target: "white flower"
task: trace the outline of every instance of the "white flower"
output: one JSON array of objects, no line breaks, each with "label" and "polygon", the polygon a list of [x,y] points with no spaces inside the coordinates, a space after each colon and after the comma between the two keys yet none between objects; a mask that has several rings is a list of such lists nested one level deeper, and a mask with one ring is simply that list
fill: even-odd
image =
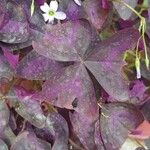
[{"label": "white flower", "polygon": [[58,8],[58,2],[56,1],[51,1],[49,6],[47,3],[43,3],[45,4],[41,6],[40,9],[44,12],[43,16],[45,21],[53,22],[55,18],[59,20],[63,20],[66,19],[66,14],[64,12],[58,11],[57,12]]},{"label": "white flower", "polygon": [[74,0],[74,1],[77,5],[81,6],[81,0]]}]

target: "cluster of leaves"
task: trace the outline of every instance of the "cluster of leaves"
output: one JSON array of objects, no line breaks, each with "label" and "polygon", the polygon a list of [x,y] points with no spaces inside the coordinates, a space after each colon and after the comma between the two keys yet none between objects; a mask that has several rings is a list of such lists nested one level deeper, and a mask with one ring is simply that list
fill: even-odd
[{"label": "cluster of leaves", "polygon": [[[138,29],[141,19],[135,12],[139,12],[145,18],[147,26],[144,35],[146,43],[148,55],[150,47],[150,12],[148,0],[116,0],[112,1],[104,0],[83,0],[80,7],[72,0],[59,0],[59,10],[66,13],[67,18],[61,22],[55,20],[53,24],[45,23],[40,7],[46,1],[42,0],[0,0],[0,121],[0,149],[7,150],[72,150],[133,150],[141,148],[146,149],[150,148],[149,141],[150,131],[150,93],[149,89],[150,81],[150,72],[145,65],[144,61],[145,55],[145,43],[140,39],[141,35]],[[136,68],[135,64],[137,49],[141,59],[140,63],[141,79],[136,79]]]}]

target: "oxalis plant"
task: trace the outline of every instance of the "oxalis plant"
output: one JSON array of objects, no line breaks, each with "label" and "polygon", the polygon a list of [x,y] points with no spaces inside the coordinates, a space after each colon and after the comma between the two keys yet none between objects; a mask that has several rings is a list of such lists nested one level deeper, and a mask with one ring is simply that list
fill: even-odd
[{"label": "oxalis plant", "polygon": [[0,150],[141,150],[146,150],[150,149],[150,90],[150,68],[149,64],[150,46],[150,0],[44,0],[0,0]]}]

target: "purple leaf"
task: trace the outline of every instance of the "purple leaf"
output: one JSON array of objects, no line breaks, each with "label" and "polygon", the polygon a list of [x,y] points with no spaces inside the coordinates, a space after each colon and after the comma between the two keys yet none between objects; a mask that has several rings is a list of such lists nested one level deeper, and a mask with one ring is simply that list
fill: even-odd
[{"label": "purple leaf", "polygon": [[141,105],[147,101],[149,100],[149,95],[147,94],[146,93],[147,88],[146,87],[142,81],[136,80],[133,82],[132,83],[132,90],[130,90],[130,98],[129,102],[130,102],[136,105]]},{"label": "purple leaf", "polygon": [[3,131],[3,134],[1,139],[5,142],[6,142],[6,143],[8,146],[9,148],[10,146],[14,141],[16,137],[16,136],[9,125],[9,122],[8,124]]},{"label": "purple leaf", "polygon": [[89,118],[86,117],[76,112],[72,113],[70,113],[70,118],[73,128],[74,131],[76,135],[77,135],[81,142],[87,150],[92,150],[96,149],[96,147],[94,139],[94,126],[95,128],[94,123],[96,122],[92,121],[91,123],[91,119],[89,122]]},{"label": "purple leaf", "polygon": [[[122,19],[126,20],[130,18],[133,12],[122,3],[118,2],[113,2],[114,6]],[[130,6],[134,9],[136,7],[138,0],[121,0]]]},{"label": "purple leaf", "polygon": [[54,139],[55,139],[54,135],[54,131],[52,129],[48,130],[50,129],[46,127],[42,128],[34,128],[33,130],[37,137],[43,140],[47,141],[51,143],[53,143]]},{"label": "purple leaf", "polygon": [[35,0],[38,5],[43,5],[45,1],[46,0]]},{"label": "purple leaf", "polygon": [[95,124],[95,130],[94,135],[95,143],[97,147],[98,150],[105,150],[105,148],[103,144],[103,143],[100,131],[100,124],[99,119]]},{"label": "purple leaf", "polygon": [[10,113],[8,107],[5,102],[1,99],[0,102],[0,136],[2,136],[4,130],[8,124],[9,120]]},{"label": "purple leaf", "polygon": [[7,16],[8,18],[6,11],[6,1],[5,0],[1,0],[0,5],[0,29],[3,27],[6,22],[7,20],[8,22],[7,18],[8,20]]},{"label": "purple leaf", "polygon": [[68,127],[67,123],[63,117],[57,113],[52,113],[48,115],[46,122],[46,128],[52,133],[55,138],[54,144],[52,148],[52,150],[68,150],[68,138],[69,134]]},{"label": "purple leaf", "polygon": [[35,126],[39,128],[41,128],[45,126],[46,117],[44,115],[42,110],[40,106],[40,105],[41,104],[32,98],[32,94],[29,94],[21,88],[15,88],[14,91],[15,91],[15,95],[12,95],[12,98],[11,98],[13,106],[16,112],[26,120],[28,121]]},{"label": "purple leaf", "polygon": [[122,103],[110,103],[112,104],[107,104],[102,106],[102,111],[100,119],[100,126],[102,138],[104,142],[106,149],[116,150],[117,149],[121,148],[122,144],[124,143],[128,136],[128,133],[135,129],[143,122],[144,118],[142,114],[137,108],[130,104]]},{"label": "purple leaf", "polygon": [[34,149],[39,150],[51,150],[51,146],[50,143],[49,143],[37,138],[34,134],[35,133],[29,133],[28,131],[24,131],[24,132],[18,135],[11,147],[10,150],[36,150]]},{"label": "purple leaf", "polygon": [[118,23],[120,29],[122,30],[123,29],[132,27],[134,25],[134,21],[132,20],[122,20],[124,19],[119,18]]},{"label": "purple leaf", "polygon": [[[86,63],[85,63],[87,67],[92,73],[96,78],[101,85],[106,91],[106,92],[114,98],[121,101],[125,101],[128,100],[129,97],[128,92],[128,82],[124,80],[121,74],[120,75],[122,67],[125,64],[121,63],[123,64],[108,62],[98,62],[86,61]],[[109,66],[111,67],[108,67]]]},{"label": "purple leaf", "polygon": [[107,0],[100,0],[102,8],[107,9],[109,9],[110,8],[109,3],[109,1]]},{"label": "purple leaf", "polygon": [[100,0],[91,0],[93,1],[89,0],[85,0],[87,1],[84,1],[83,5],[90,21],[96,29],[101,29],[108,16],[108,10],[104,9],[101,7],[101,3]]},{"label": "purple leaf", "polygon": [[81,56],[82,57],[83,57],[87,49],[91,43],[91,41],[93,37],[93,31],[90,25],[87,21],[79,20],[81,21],[69,21],[65,23],[52,26],[47,26],[45,30],[46,30],[45,34],[33,42],[33,47],[38,53],[51,59],[57,60],[60,61],[79,61]]},{"label": "purple leaf", "polygon": [[148,120],[150,123],[150,110],[149,112],[150,104],[150,100],[148,101],[141,107],[141,111],[143,114],[146,120]]},{"label": "purple leaf", "polygon": [[30,34],[29,33],[29,29],[28,24],[26,20],[26,17],[21,6],[22,5],[17,5],[11,2],[8,2],[7,5],[7,7],[9,15],[9,21],[1,28],[0,33],[0,41],[7,43],[19,43],[26,42],[28,39]]},{"label": "purple leaf", "polygon": [[82,7],[80,7],[76,4],[75,3],[74,1],[70,1],[72,2],[68,3],[68,8],[67,6],[66,13],[67,15],[70,20],[75,20],[83,18],[85,18],[85,12],[84,12]]},{"label": "purple leaf", "polygon": [[5,57],[9,63],[11,67],[15,70],[16,68],[17,63],[18,64],[19,59],[19,55],[15,55],[10,52],[6,49],[2,48],[4,49],[2,49]]},{"label": "purple leaf", "polygon": [[[34,32],[38,31],[43,32],[43,30],[46,24],[43,17],[40,9],[39,6],[38,7],[35,2],[35,8],[35,9],[33,14],[31,18],[31,13],[30,9],[31,5],[31,0],[25,0],[27,1],[21,0],[22,6],[26,14],[27,19],[30,29],[36,30]],[[34,0],[37,1],[41,1],[41,3],[43,3],[42,1],[44,0]],[[20,3],[20,2],[21,1],[17,2]],[[38,6],[39,4],[37,2]]]},{"label": "purple leaf", "polygon": [[21,61],[18,65],[16,71],[18,76],[28,79],[33,80],[45,80],[49,79],[56,74],[56,72],[60,71],[63,67],[63,65],[53,60],[51,60],[46,57],[40,55],[34,51],[32,51],[26,55]]},{"label": "purple leaf", "polygon": [[8,51],[12,51],[22,49],[26,47],[29,47],[30,46],[32,42],[31,39],[27,41],[22,43],[18,43],[10,44],[2,42],[0,42],[0,47],[2,47],[8,49],[10,50]]},{"label": "purple leaf", "polygon": [[75,65],[66,68],[63,73],[61,72],[56,76],[55,76],[45,83],[42,90],[42,93],[40,93],[42,97],[45,97],[45,100],[50,100],[51,104],[62,108],[73,109],[80,113],[84,116],[88,116],[88,118],[94,120],[97,116],[97,107],[95,95],[93,85],[89,76],[84,66],[82,65]]},{"label": "purple leaf", "polygon": [[[37,31],[42,29],[35,29],[35,30],[31,28],[30,29],[30,35],[27,41],[26,42],[18,43],[13,43],[9,44],[9,43],[0,42],[0,45],[1,47],[9,49],[9,51],[12,51],[22,49],[26,49],[26,48],[31,46],[32,44],[32,40],[38,39],[41,34],[42,31]],[[37,27],[33,26],[35,27],[33,28],[39,28]]]},{"label": "purple leaf", "polygon": [[[0,39],[2,42],[9,43],[17,43],[26,42],[29,37],[29,33],[27,24],[25,23],[18,22],[12,21],[10,20],[0,31]],[[13,23],[13,27],[12,25]]]},{"label": "purple leaf", "polygon": [[0,85],[7,82],[12,80],[14,73],[12,69],[6,60],[6,58],[4,58],[1,54],[0,56]]},{"label": "purple leaf", "polygon": [[[0,36],[1,34],[0,42],[1,40],[0,45],[9,49],[10,50],[16,50],[21,49],[25,47],[29,46],[32,44],[32,40],[37,38],[41,35],[40,32],[43,32],[43,27],[44,29],[45,23],[43,17],[40,11],[39,12],[39,7],[35,6],[35,10],[33,15],[31,18],[30,11],[31,1],[29,0],[23,1],[25,0],[17,0],[14,2],[11,1],[7,2],[7,14],[6,11],[2,11],[2,16],[0,18],[2,17],[3,21],[2,26],[0,23]],[[6,1],[2,7],[4,8],[5,5]],[[0,6],[0,10],[1,12],[1,8]],[[12,25],[13,23],[13,27]]]},{"label": "purple leaf", "polygon": [[[68,8],[68,5],[72,4],[72,1],[69,0],[62,0],[62,1],[60,1],[60,3],[59,3],[59,8],[60,8],[60,10],[65,11]],[[73,3],[76,4],[74,2]],[[74,0],[73,0],[74,1]]]},{"label": "purple leaf", "polygon": [[139,35],[138,31],[132,28],[128,28],[123,30],[122,30],[114,35],[108,39],[99,43],[95,49],[95,50],[91,52],[91,53],[85,62],[85,64],[87,67],[92,73],[100,84],[106,91],[106,92],[114,98],[118,100],[124,101],[128,100],[129,97],[128,92],[128,83],[124,78],[122,75],[121,70],[122,68],[125,64],[123,60],[123,54],[126,50],[134,48],[136,44],[139,37]]},{"label": "purple leaf", "polygon": [[8,150],[8,148],[4,141],[0,139],[0,149],[3,150]]}]

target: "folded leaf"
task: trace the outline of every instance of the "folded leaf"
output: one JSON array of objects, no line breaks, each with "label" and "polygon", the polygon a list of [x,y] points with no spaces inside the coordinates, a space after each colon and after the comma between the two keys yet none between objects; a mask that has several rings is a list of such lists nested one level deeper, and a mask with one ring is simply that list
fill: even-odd
[{"label": "folded leaf", "polygon": [[92,121],[93,122],[89,121],[89,119],[87,117],[83,116],[80,114],[76,112],[72,113],[70,113],[70,118],[73,128],[74,131],[76,135],[77,135],[81,142],[87,150],[92,150],[96,149],[96,147],[94,139],[94,126],[95,128],[94,123],[96,122]]},{"label": "folded leaf", "polygon": [[[20,88],[15,88],[14,91],[15,92],[13,96],[12,94],[11,101],[13,106],[16,112],[26,120],[28,121],[35,126],[39,128],[41,128],[45,126],[46,117],[45,117],[38,101],[34,100],[33,101],[32,95],[27,93],[24,89]],[[24,95],[21,94],[23,93]]]},{"label": "folded leaf", "polygon": [[138,111],[133,105],[124,103],[110,103],[112,104],[107,104],[102,106],[102,111],[100,119],[100,123],[101,135],[106,148],[106,149],[110,149],[115,150],[121,148],[121,147],[127,138],[129,132],[135,129],[143,122],[144,118],[141,112]]},{"label": "folded leaf", "polygon": [[8,150],[8,147],[3,140],[0,139],[0,149],[3,150]]},{"label": "folded leaf", "polygon": [[51,134],[52,132],[55,138],[54,144],[52,148],[52,150],[68,150],[68,135],[69,137],[68,133],[69,135],[68,127],[67,123],[63,117],[57,113],[52,113],[48,115],[46,122],[46,128],[50,130]]},{"label": "folded leaf", "polygon": [[100,124],[99,119],[95,124],[95,130],[94,135],[95,143],[96,145],[98,150],[105,150],[105,149],[101,135],[100,128]]},{"label": "folded leaf", "polygon": [[8,51],[9,50],[4,48],[2,49],[5,57],[9,63],[11,67],[15,70],[16,68],[17,63],[18,64],[19,59],[19,55],[15,55]]},{"label": "folded leaf", "polygon": [[0,85],[9,81],[11,81],[14,75],[14,71],[13,70],[8,63],[5,57],[1,55],[0,56]]},{"label": "folded leaf", "polygon": [[10,150],[22,150],[20,149],[27,150],[36,150],[34,149],[39,150],[51,150],[51,146],[50,143],[49,143],[37,138],[34,134],[35,133],[31,133],[27,131],[22,132],[24,133],[19,134],[15,140],[15,141],[11,147]]},{"label": "folded leaf", "polygon": [[104,23],[105,23],[108,16],[108,11],[107,9],[103,9],[103,7],[101,7],[101,0],[91,0],[93,1],[89,0],[85,0],[87,1],[84,1],[83,6],[84,7],[86,12],[88,16],[89,21],[91,22],[96,29],[101,29]]},{"label": "folded leaf", "polygon": [[7,43],[20,43],[25,42],[28,40],[30,33],[29,35],[29,30],[27,21],[25,19],[26,16],[25,15],[22,8],[21,9],[21,5],[16,5],[11,2],[8,2],[7,5],[8,13],[11,13],[9,20],[1,29],[0,32],[0,41]]},{"label": "folded leaf", "polygon": [[1,119],[0,124],[0,136],[2,136],[3,132],[7,125],[9,121],[10,112],[9,111],[8,107],[4,101],[0,100],[0,121]]}]

